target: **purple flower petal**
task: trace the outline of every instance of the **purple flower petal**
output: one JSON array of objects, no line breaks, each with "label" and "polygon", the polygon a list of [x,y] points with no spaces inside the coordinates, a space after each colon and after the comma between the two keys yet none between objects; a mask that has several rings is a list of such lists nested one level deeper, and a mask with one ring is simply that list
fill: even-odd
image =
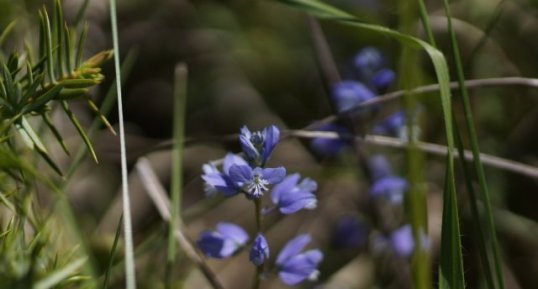
[{"label": "purple flower petal", "polygon": [[311,240],[311,239],[310,235],[306,234],[302,234],[289,241],[288,242],[280,252],[277,257],[276,262],[277,265],[281,265],[285,262],[290,258],[298,254]]},{"label": "purple flower petal", "polygon": [[263,135],[265,136],[264,145],[262,156],[262,163],[265,164],[265,163],[269,157],[275,147],[278,143],[280,139],[280,132],[279,130],[276,126],[272,125],[268,127],[266,127],[263,131]]},{"label": "purple flower petal", "polygon": [[278,204],[278,200],[280,199],[280,195],[284,192],[292,190],[296,185],[300,178],[300,176],[297,172],[284,178],[280,183],[276,184],[271,192],[271,198],[274,204]]},{"label": "purple flower petal", "polygon": [[251,181],[253,177],[253,170],[247,165],[233,165],[230,167],[229,174],[230,178],[234,184],[235,183],[238,187],[243,187]]},{"label": "purple flower petal", "polygon": [[227,153],[223,161],[223,170],[224,174],[229,175],[229,171],[232,165],[248,165],[248,163],[242,158],[232,153]]},{"label": "purple flower petal", "polygon": [[374,93],[364,85],[359,82],[353,81],[343,81],[338,83],[333,86],[332,93],[333,100],[338,111],[338,112],[342,112],[347,111],[355,107],[361,103],[375,97]]},{"label": "purple flower petal", "polygon": [[370,195],[377,197],[384,197],[392,203],[396,204],[400,204],[403,200],[404,194],[407,189],[408,185],[406,180],[399,177],[390,176],[378,180],[374,183],[370,189]]},{"label": "purple flower petal", "polygon": [[221,223],[217,224],[216,231],[226,238],[228,238],[232,240],[238,244],[244,244],[248,241],[249,237],[245,230],[238,226],[234,224],[221,222]]},{"label": "purple flower petal", "polygon": [[396,253],[400,256],[405,257],[410,257],[413,252],[415,246],[412,231],[411,225],[406,225],[392,232],[390,236],[390,242],[391,246]]},{"label": "purple flower petal", "polygon": [[374,74],[370,80],[372,85],[379,91],[385,91],[394,81],[396,77],[394,72],[390,69],[381,69]]},{"label": "purple flower petal", "polygon": [[279,209],[282,214],[291,214],[296,212],[304,208],[310,209],[314,209],[317,205],[317,199],[315,195],[307,191],[297,190],[293,190],[295,191],[290,191],[282,194],[279,200],[278,205]]},{"label": "purple flower petal", "polygon": [[263,179],[264,179],[271,184],[275,184],[281,182],[284,178],[286,174],[286,169],[283,167],[279,167],[277,168],[264,168],[262,171],[262,175]]},{"label": "purple flower petal", "polygon": [[288,285],[293,286],[307,279],[313,280],[318,277],[317,267],[323,258],[323,254],[319,250],[315,249],[294,256],[285,263],[279,270],[279,276],[284,283]]}]

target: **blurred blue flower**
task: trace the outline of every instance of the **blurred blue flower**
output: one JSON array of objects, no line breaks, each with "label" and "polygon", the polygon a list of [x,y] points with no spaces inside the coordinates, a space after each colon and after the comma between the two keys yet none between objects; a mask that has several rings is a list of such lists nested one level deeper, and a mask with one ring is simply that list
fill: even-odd
[{"label": "blurred blue flower", "polygon": [[385,92],[394,81],[396,77],[396,76],[393,70],[384,68],[378,71],[369,79],[369,81],[373,87],[375,87],[378,92]]},{"label": "blurred blue flower", "polygon": [[317,249],[310,250],[302,253],[301,252],[307,244],[311,241],[311,237],[307,234],[303,234],[298,236],[287,243],[277,256],[276,263],[279,276],[282,281],[286,284],[292,286],[304,281],[305,280],[316,280],[319,274],[317,268],[318,264],[323,260],[323,255],[321,251]]},{"label": "blurred blue flower", "polygon": [[280,133],[279,129],[276,126],[272,125],[263,129],[263,131],[258,131],[252,132],[245,126],[241,127],[239,138],[241,147],[248,161],[253,167],[264,166],[274,148],[279,141]]},{"label": "blurred blue flower", "polygon": [[333,234],[333,238],[332,242],[335,247],[344,248],[353,248],[363,246],[365,245],[368,239],[368,229],[366,225],[357,218],[352,216],[343,216],[338,222],[336,226]]},{"label": "blurred blue flower", "polygon": [[[411,225],[405,225],[397,229],[392,232],[389,239],[390,245],[396,254],[402,257],[407,257],[411,256],[415,248],[415,242],[413,236],[412,229]],[[419,235],[420,245],[420,249],[424,250],[428,250],[430,246],[429,237],[421,230]]]},{"label": "blurred blue flower", "polygon": [[[348,143],[347,141],[341,138],[336,139],[320,138],[314,138],[310,143],[311,148],[317,153],[323,155],[330,156],[334,156],[338,154]],[[316,130],[323,131],[331,131],[335,132],[339,134],[348,134],[348,130],[343,127],[337,125],[331,124],[324,124],[317,127]]]},{"label": "blurred blue flower", "polygon": [[240,157],[232,153],[228,153],[224,158],[222,168],[223,172],[221,173],[216,167],[216,166],[210,163],[208,164],[204,164],[202,168],[203,172],[202,178],[204,181],[204,190],[207,195],[212,195],[217,192],[221,192],[226,196],[232,196],[239,192],[239,188],[233,182],[230,177],[230,168],[234,165],[248,165],[246,161]]},{"label": "blurred blue flower", "polygon": [[317,205],[317,201],[316,197],[313,193],[317,188],[317,183],[309,178],[304,178],[299,184],[300,175],[296,173],[288,176],[281,182],[275,185],[271,193],[273,203],[277,206],[282,214],[292,214],[304,208],[307,209],[314,209]]},{"label": "blurred blue flower", "polygon": [[250,261],[257,266],[262,265],[269,257],[269,247],[267,242],[264,236],[260,234],[258,234],[255,239],[252,245],[249,256]]},{"label": "blurred blue flower", "polygon": [[365,47],[359,51],[356,55],[354,59],[354,64],[360,75],[364,79],[370,79],[374,73],[383,68],[385,61],[383,56],[379,50],[375,48],[371,47]]},{"label": "blurred blue flower", "polygon": [[373,99],[375,96],[371,90],[361,83],[356,81],[347,80],[338,83],[333,86],[332,91],[332,98],[338,112],[342,112],[347,111],[355,107],[361,103],[368,100]]},{"label": "blurred blue flower", "polygon": [[380,122],[373,127],[372,132],[375,134],[393,136],[399,137],[402,133],[402,130],[406,130],[406,116],[404,111],[399,111],[390,115]]},{"label": "blurred blue flower", "polygon": [[226,258],[237,252],[241,247],[245,245],[249,238],[247,233],[240,227],[231,223],[218,223],[215,231],[208,231],[202,232],[196,243],[200,250],[208,257],[220,259]]},{"label": "blurred blue flower", "polygon": [[385,156],[381,155],[377,154],[379,155],[373,155],[368,158],[368,166],[370,170],[372,179],[374,182],[379,180],[385,177],[391,176],[392,174],[392,169],[388,161]]},{"label": "blurred blue flower", "polygon": [[394,176],[388,176],[377,180],[372,185],[370,189],[370,195],[374,197],[382,197],[386,199],[391,203],[396,204],[400,204],[403,202],[404,194],[408,188],[408,184],[406,180],[402,178]]},{"label": "blurred blue flower", "polygon": [[410,225],[406,225],[393,231],[390,235],[389,239],[390,245],[396,254],[402,257],[409,257],[413,253],[414,245],[414,241],[412,233],[412,229]]},{"label": "blurred blue flower", "polygon": [[232,165],[229,171],[229,177],[232,183],[243,191],[249,199],[257,199],[261,197],[263,193],[269,190],[268,186],[281,182],[286,175],[286,171],[284,167],[272,168],[254,168],[254,169],[247,165]]}]

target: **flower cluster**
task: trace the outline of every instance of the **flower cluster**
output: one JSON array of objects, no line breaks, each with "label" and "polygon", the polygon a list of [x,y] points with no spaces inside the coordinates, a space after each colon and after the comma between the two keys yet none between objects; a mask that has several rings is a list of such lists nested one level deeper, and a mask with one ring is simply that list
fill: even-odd
[{"label": "flower cluster", "polygon": [[[389,68],[385,59],[380,51],[370,46],[359,51],[353,60],[353,65],[358,76],[358,80],[345,80],[338,83],[334,84],[331,90],[331,97],[334,105],[338,113],[345,113],[353,111],[359,115],[363,112],[372,110],[360,110],[356,111],[358,106],[363,103],[374,99],[379,95],[385,93],[393,83],[395,79],[395,72]],[[398,138],[407,139],[407,126],[406,113],[403,111],[398,111],[373,125],[371,130],[374,134],[398,137]],[[346,146],[346,142],[340,140],[314,139],[311,143],[311,148],[316,152],[322,155],[333,156]],[[322,131],[332,131],[342,134],[348,133],[348,128],[335,124],[323,125],[317,128]],[[413,126],[415,136],[419,133],[417,128]]]},{"label": "flower cluster", "polygon": [[[273,125],[259,131],[252,132],[245,126],[240,129],[239,141],[242,149],[242,156],[237,154],[229,153],[225,156],[220,167],[212,163],[206,164],[202,167],[204,184],[204,189],[207,195],[212,195],[220,193],[227,197],[243,194],[246,198],[255,204],[257,214],[256,219],[260,220],[263,214],[277,210],[282,214],[287,215],[295,213],[303,209],[314,209],[317,205],[317,199],[314,193],[317,188],[317,183],[309,178],[301,178],[300,174],[296,173],[288,175],[284,167],[265,167],[280,138],[280,130]],[[320,250],[315,249],[302,252],[311,239],[308,234],[298,236],[291,240],[285,245],[276,258],[274,266],[281,280],[286,284],[291,286],[296,285],[306,280],[315,280],[318,275],[317,266],[323,260],[323,255]],[[219,259],[230,257],[237,253],[246,246],[250,238],[246,231],[237,225],[229,223],[219,223],[214,231],[206,231],[201,234],[197,242],[199,249],[208,257]],[[250,249],[249,256],[250,261],[262,271],[270,256],[270,247],[260,228],[260,224],[257,220],[257,232]],[[273,206],[268,209],[261,210],[261,204],[263,196],[269,193]]]},{"label": "flower cluster", "polygon": [[[369,224],[356,216],[343,216],[335,226],[332,243],[335,248],[364,248],[370,239],[374,241],[372,248],[383,248],[384,252],[388,247],[396,256],[408,257],[414,252],[415,246],[411,226],[400,220],[406,192],[409,188],[408,182],[403,178],[393,173],[392,169],[387,159],[381,155],[374,155],[369,157],[367,165],[371,184],[368,195],[374,208],[371,213],[380,214],[379,218],[374,217],[371,219],[388,219],[377,224]],[[357,75],[357,80],[345,80],[335,84],[332,88],[331,95],[334,106],[339,114],[355,113],[356,116],[363,116],[367,113],[374,112],[381,107],[377,106],[362,109],[358,108],[361,104],[375,99],[378,95],[386,93],[395,80],[395,73],[388,67],[385,59],[378,49],[367,47],[358,52],[352,62]],[[390,136],[407,139],[407,117],[405,112],[400,110],[388,116],[372,126],[370,131],[374,134]],[[336,155],[348,145],[343,139],[315,139],[310,143],[313,150],[323,155],[330,156]],[[333,124],[324,124],[317,129],[324,131],[332,131],[342,135],[350,135],[349,128]],[[426,249],[428,241],[425,234],[421,233],[419,248]],[[413,124],[413,134],[416,138],[419,132],[418,128]],[[369,239],[369,235],[377,236]]]}]

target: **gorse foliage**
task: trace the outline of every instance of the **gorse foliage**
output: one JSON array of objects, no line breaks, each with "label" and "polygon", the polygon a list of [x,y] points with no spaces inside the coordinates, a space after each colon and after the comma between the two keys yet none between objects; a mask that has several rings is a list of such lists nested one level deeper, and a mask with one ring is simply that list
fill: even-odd
[{"label": "gorse foliage", "polygon": [[28,147],[38,152],[57,173],[61,174],[60,169],[51,158],[46,147],[31,124],[31,118],[36,117],[41,118],[43,122],[51,131],[66,153],[69,152],[60,133],[52,122],[50,115],[53,106],[59,105],[73,124],[87,146],[93,158],[97,162],[97,158],[88,137],[70,107],[68,101],[74,99],[85,99],[90,109],[96,112],[105,124],[112,129],[93,101],[88,96],[89,88],[102,82],[104,77],[101,73],[101,65],[113,55],[110,51],[103,51],[86,60],[82,60],[84,44],[87,33],[87,25],[78,32],[64,21],[60,1],[55,1],[53,17],[49,17],[45,7],[39,11],[40,23],[39,47],[36,54],[31,48],[26,49],[20,56],[18,52],[11,52],[5,61],[1,61],[0,96],[0,117],[2,121],[0,128],[0,136],[3,142],[13,143],[14,138],[10,137],[15,131]]},{"label": "gorse foliage", "polygon": [[[58,129],[51,119],[51,113],[56,107],[60,107],[74,126],[96,162],[97,158],[87,135],[70,107],[69,101],[83,99],[105,124],[111,129],[110,125],[89,96],[89,89],[103,81],[104,77],[101,73],[101,65],[113,56],[111,51],[103,51],[87,59],[82,59],[88,26],[78,30],[65,22],[60,1],[54,1],[54,10],[51,18],[45,8],[39,9],[39,40],[35,44],[30,39],[22,52],[15,51],[8,53],[0,49],[0,201],[7,210],[0,216],[0,283],[3,288],[32,288],[36,289],[59,288],[72,288],[73,282],[78,284],[89,279],[77,272],[87,259],[80,256],[80,251],[77,246],[65,246],[58,231],[62,226],[36,209],[35,198],[35,182],[39,181],[54,192],[60,192],[48,178],[48,175],[39,171],[20,155],[29,155],[25,152],[36,152],[57,174],[62,175],[60,168],[53,159],[40,135],[43,126],[49,129],[51,133],[68,155],[69,151]],[[4,31],[0,32],[0,45],[6,40],[16,23],[12,22]]]}]

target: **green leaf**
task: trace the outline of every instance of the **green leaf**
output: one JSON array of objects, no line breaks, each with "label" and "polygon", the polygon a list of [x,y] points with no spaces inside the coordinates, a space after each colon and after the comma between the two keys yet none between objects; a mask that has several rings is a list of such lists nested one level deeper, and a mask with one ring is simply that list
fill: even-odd
[{"label": "green leaf", "polygon": [[42,36],[43,42],[44,55],[46,64],[47,64],[47,70],[49,77],[50,81],[54,83],[56,79],[54,72],[54,62],[52,44],[52,35],[49,17],[46,10],[44,8],[40,10],[41,26],[41,30],[43,34]]}]

